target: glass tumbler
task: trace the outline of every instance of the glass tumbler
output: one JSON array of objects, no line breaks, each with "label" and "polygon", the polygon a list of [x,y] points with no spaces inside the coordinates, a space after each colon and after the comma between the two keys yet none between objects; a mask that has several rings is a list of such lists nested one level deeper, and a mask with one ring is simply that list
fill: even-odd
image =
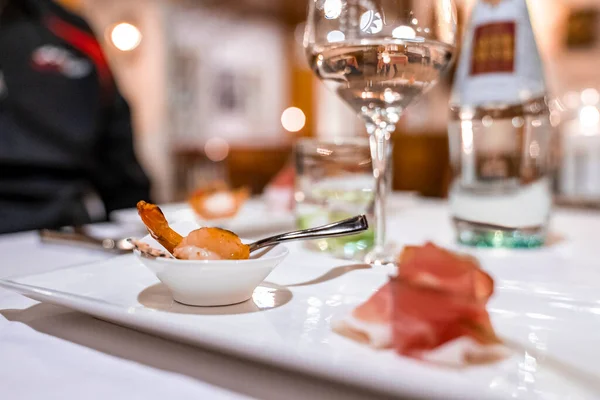
[{"label": "glass tumbler", "polygon": [[[306,246],[313,250],[327,252],[337,257],[348,259],[362,259],[374,244],[373,207],[375,183],[373,173],[370,148],[368,138],[350,138],[332,141],[322,141],[311,139],[303,139],[298,142],[295,149],[295,158],[297,175],[295,195],[297,228],[306,229],[338,221],[358,215],[365,214],[369,219],[370,226],[369,230],[360,234],[347,237],[324,239],[306,242]],[[392,180],[389,174],[386,178],[388,186]]]}]

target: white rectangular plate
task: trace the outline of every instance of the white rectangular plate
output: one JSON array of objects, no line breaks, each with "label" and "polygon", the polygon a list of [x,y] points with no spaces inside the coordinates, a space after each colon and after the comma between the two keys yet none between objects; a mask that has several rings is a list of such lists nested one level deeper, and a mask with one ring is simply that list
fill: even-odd
[{"label": "white rectangular plate", "polygon": [[[530,257],[520,256],[510,260],[506,257],[486,256],[484,263],[497,278],[497,292],[489,307],[497,332],[535,350],[542,357],[534,358],[535,354],[521,354],[498,364],[460,369],[445,369],[398,356],[391,351],[375,351],[337,335],[330,328],[331,319],[340,317],[362,302],[387,281],[387,270],[377,270],[305,251],[300,245],[291,245],[289,258],[256,290],[252,301],[230,307],[198,308],[181,305],[172,300],[167,289],[130,254],[99,263],[0,281],[0,286],[17,291],[36,300],[62,305],[128,327],[328,379],[411,398],[505,398],[514,394],[521,398],[594,398],[592,387],[575,389],[577,382],[566,376],[558,376],[550,368],[549,355],[563,363],[569,373],[571,365],[592,377],[600,377],[599,348],[600,306],[589,297],[597,292],[564,269],[560,259],[555,260],[556,265],[544,265],[545,275],[531,263]],[[551,261],[556,256],[536,254],[534,259]],[[529,275],[519,274],[526,265],[530,265]],[[592,276],[597,278],[597,273],[581,265]]]}]

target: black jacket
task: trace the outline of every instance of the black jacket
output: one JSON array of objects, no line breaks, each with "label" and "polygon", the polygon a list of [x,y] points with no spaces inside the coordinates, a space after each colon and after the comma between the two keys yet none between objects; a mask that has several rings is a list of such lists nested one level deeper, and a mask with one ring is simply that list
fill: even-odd
[{"label": "black jacket", "polygon": [[114,210],[134,206],[139,199],[149,199],[149,182],[134,154],[130,112],[128,105],[118,92],[101,49],[90,28],[84,21],[61,8],[50,0],[8,0],[0,18],[0,233],[68,225],[76,225],[91,222],[83,198],[90,193],[95,193],[101,198],[107,214]]}]

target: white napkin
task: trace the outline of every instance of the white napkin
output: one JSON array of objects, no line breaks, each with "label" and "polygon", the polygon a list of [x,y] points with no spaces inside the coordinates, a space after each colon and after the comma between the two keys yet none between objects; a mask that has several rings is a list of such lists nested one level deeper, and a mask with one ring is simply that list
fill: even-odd
[{"label": "white napkin", "polygon": [[21,323],[8,321],[0,315],[0,399],[27,400],[32,399],[59,400],[84,399],[88,400],[123,399],[164,400],[209,399],[213,400],[228,399],[246,399],[248,398],[180,375],[162,371],[118,358],[40,333]]}]

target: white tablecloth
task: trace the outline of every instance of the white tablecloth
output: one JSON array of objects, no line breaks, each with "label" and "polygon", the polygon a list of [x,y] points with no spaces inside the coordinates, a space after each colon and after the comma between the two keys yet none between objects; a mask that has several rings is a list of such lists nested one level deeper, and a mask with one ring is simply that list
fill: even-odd
[{"label": "white tablecloth", "polygon": [[11,322],[0,316],[0,353],[2,357],[0,364],[0,388],[4,399],[117,399],[121,398],[136,399],[152,399],[161,400],[170,398],[187,399],[209,398],[214,399],[240,399],[245,397],[181,375],[162,371],[112,356],[38,332],[23,323]]}]

